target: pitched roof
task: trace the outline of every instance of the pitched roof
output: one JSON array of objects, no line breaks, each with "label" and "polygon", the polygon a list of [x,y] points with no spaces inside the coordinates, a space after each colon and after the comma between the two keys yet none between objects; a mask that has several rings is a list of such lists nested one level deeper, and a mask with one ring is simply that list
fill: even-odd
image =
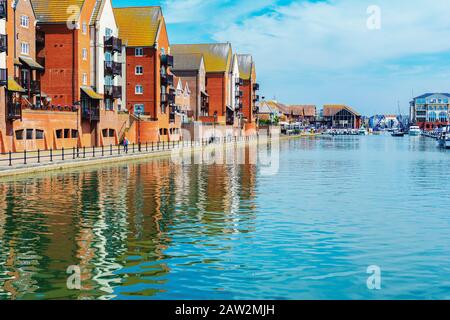
[{"label": "pitched roof", "polygon": [[[35,15],[39,22],[44,23],[65,23],[71,19],[78,20],[79,15],[84,4],[85,0],[34,0],[31,2],[35,13]],[[77,13],[77,10],[70,10],[77,7],[80,8],[78,15],[75,15],[75,19],[73,19],[75,13]]]},{"label": "pitched roof", "polygon": [[253,59],[251,55],[249,54],[238,54],[237,57],[238,61],[240,78],[245,80],[249,80],[251,77],[254,64],[253,63]]},{"label": "pitched roof", "polygon": [[192,54],[173,54],[174,60],[174,66],[172,67],[172,71],[195,71],[200,69],[203,58],[203,55],[199,53],[194,53]]},{"label": "pitched roof", "polygon": [[171,52],[173,55],[180,54],[203,54],[206,72],[228,72],[231,64],[232,54],[231,44],[227,43],[216,43],[212,44],[179,44],[171,46]]},{"label": "pitched roof", "polygon": [[143,7],[114,8],[114,13],[119,30],[119,36],[125,45],[131,47],[140,47],[153,46],[156,42],[158,33],[161,23],[164,23],[161,7],[157,6],[146,6]]},{"label": "pitched roof", "polygon": [[316,116],[316,106],[314,105],[290,105],[288,108],[291,114],[295,116],[304,116],[311,117]]},{"label": "pitched roof", "polygon": [[90,21],[90,25],[92,25],[97,21],[98,17],[98,16],[100,12],[101,7],[105,5],[104,4],[105,0],[97,0],[95,5],[94,8]]},{"label": "pitched roof", "polygon": [[343,110],[346,110],[356,115],[356,116],[360,116],[360,114],[350,107],[345,105],[324,105],[323,108],[323,116],[327,117],[331,117],[335,115],[339,112]]},{"label": "pitched roof", "polygon": [[258,113],[261,114],[277,114],[278,112],[279,111],[274,108],[274,104],[270,101],[262,101],[258,103],[257,102],[258,109]]}]

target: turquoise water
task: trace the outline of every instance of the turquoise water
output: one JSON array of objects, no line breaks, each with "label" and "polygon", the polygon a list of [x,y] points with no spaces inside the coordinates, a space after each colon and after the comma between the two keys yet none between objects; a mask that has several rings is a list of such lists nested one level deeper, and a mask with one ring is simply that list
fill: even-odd
[{"label": "turquoise water", "polygon": [[[449,209],[450,153],[436,148],[434,141],[419,137],[393,138],[389,136],[290,139],[281,143],[279,172],[274,175],[263,175],[258,165],[176,165],[165,159],[73,171],[0,182],[0,299],[413,299],[450,299],[450,213]],[[381,270],[381,290],[368,290],[366,267],[377,264]],[[68,266],[78,266],[81,272],[81,290],[67,288]]]}]

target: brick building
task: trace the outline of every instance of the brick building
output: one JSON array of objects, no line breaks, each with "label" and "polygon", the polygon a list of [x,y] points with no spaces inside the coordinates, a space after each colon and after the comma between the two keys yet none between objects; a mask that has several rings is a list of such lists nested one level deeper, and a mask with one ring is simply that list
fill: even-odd
[{"label": "brick building", "polygon": [[256,81],[256,70],[255,63],[251,54],[237,54],[238,61],[241,81],[240,86],[242,94],[241,101],[241,112],[245,123],[245,127],[246,131],[256,129],[256,124],[255,126],[257,112],[256,108],[256,104],[259,100],[259,95],[257,94],[259,89],[259,85]]}]

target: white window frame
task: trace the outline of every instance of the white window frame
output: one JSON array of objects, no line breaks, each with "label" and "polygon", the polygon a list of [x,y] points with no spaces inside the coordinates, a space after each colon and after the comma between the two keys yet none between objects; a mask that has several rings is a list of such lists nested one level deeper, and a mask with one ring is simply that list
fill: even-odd
[{"label": "white window frame", "polygon": [[20,22],[20,26],[24,28],[29,28],[30,20],[30,18],[26,15],[21,15]]},{"label": "white window frame", "polygon": [[142,109],[142,113],[144,113],[145,107],[145,105],[143,104],[134,104],[133,107],[133,113],[136,114],[136,107],[141,107]]},{"label": "white window frame", "polygon": [[[142,95],[144,91],[143,86],[141,85],[136,85],[135,88],[135,94],[138,95]],[[140,88],[140,90],[137,89]]]},{"label": "white window frame", "polygon": [[83,73],[82,76],[82,82],[84,86],[87,86],[88,84],[88,77],[87,73]]},{"label": "white window frame", "polygon": [[87,48],[82,48],[82,59],[85,61],[89,60],[88,59],[88,52]]},{"label": "white window frame", "polygon": [[[135,68],[135,75],[143,75],[143,66],[139,65],[138,64]],[[138,68],[140,68],[140,72],[138,72]]]},{"label": "white window frame", "polygon": [[135,48],[135,56],[138,57],[143,57],[144,55],[144,50],[141,46],[140,48]]},{"label": "white window frame", "polygon": [[21,54],[29,55],[30,53],[30,44],[27,42],[21,42]]},{"label": "white window frame", "polygon": [[82,33],[85,35],[87,35],[88,31],[88,27],[86,22],[83,22],[82,25]]}]

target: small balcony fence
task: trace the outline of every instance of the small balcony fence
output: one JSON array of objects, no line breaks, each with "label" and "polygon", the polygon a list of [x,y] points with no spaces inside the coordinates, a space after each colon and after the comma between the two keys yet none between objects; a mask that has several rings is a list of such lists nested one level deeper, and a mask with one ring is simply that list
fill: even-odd
[{"label": "small balcony fence", "polygon": [[104,37],[104,47],[106,51],[119,52],[123,51],[122,50],[122,40],[113,36],[109,36],[111,37]]},{"label": "small balcony fence", "polygon": [[106,61],[104,62],[105,70],[105,74],[108,75],[117,76],[121,76],[122,74],[122,64],[118,62],[112,61]]}]

